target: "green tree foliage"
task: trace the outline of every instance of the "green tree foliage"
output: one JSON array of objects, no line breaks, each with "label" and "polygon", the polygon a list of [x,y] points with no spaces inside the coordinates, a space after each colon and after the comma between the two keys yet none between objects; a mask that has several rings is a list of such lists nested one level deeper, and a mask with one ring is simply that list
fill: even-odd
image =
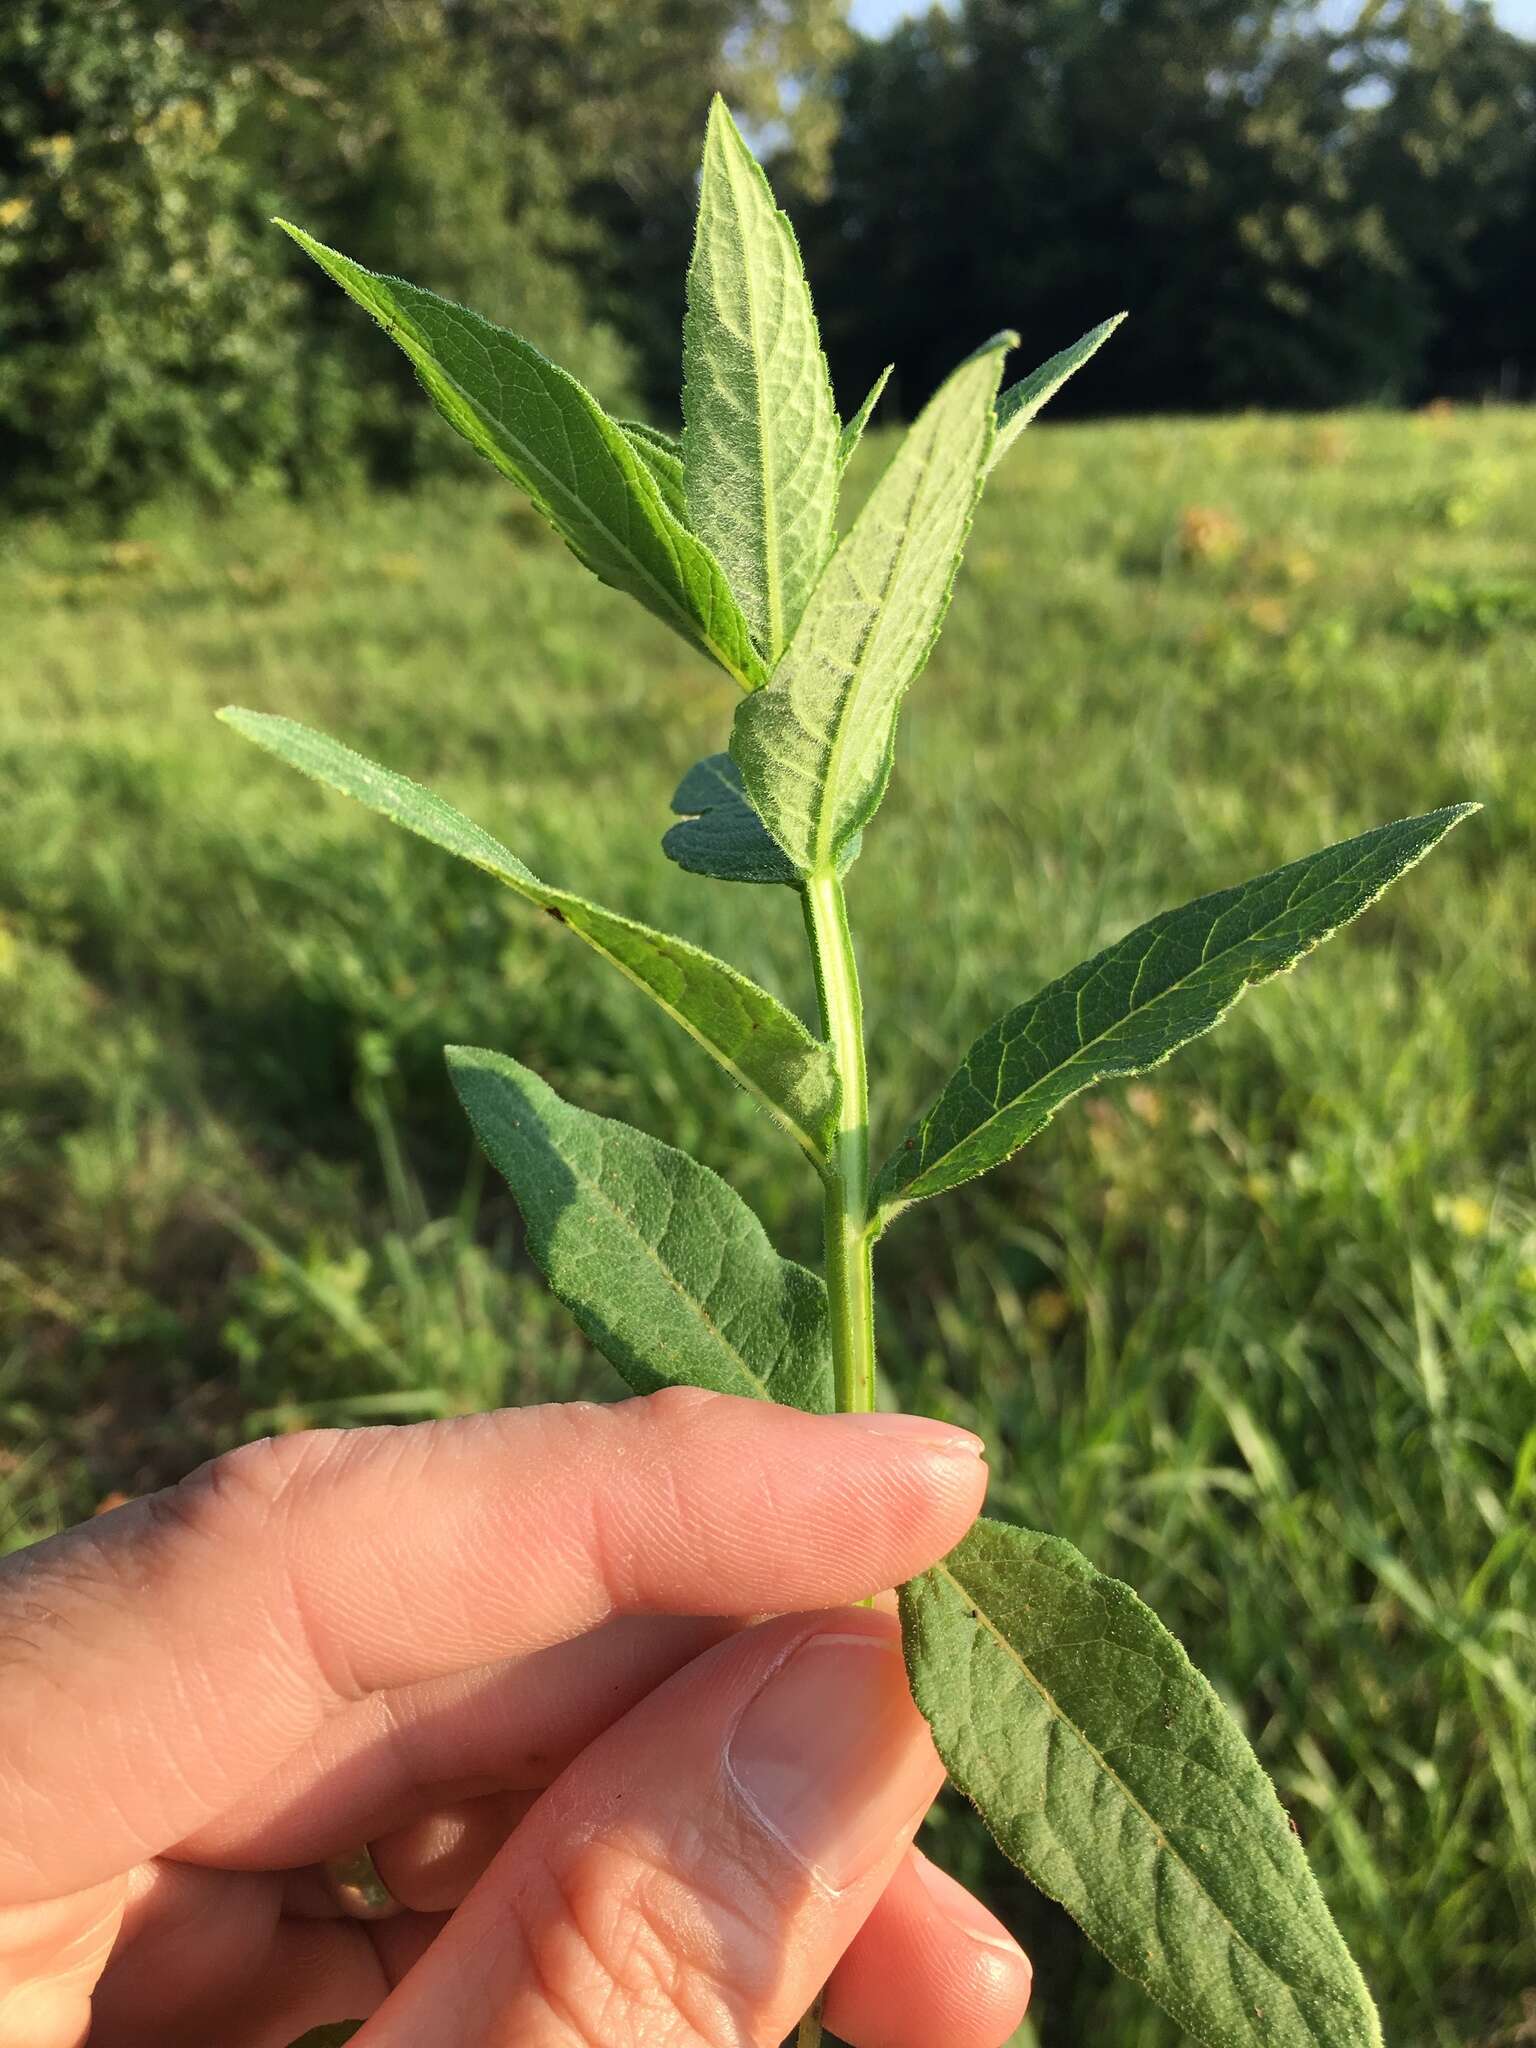
[{"label": "green tree foliage", "polygon": [[[572,172],[560,137],[537,111],[508,103],[507,76],[527,53],[498,45],[474,12],[431,0],[341,0],[319,9],[298,0],[133,0],[194,43],[219,71],[242,70],[256,82],[251,113],[235,141],[248,177],[262,192],[262,212],[297,216],[332,238],[368,252],[377,269],[421,278],[430,289],[488,307],[613,400],[634,396],[631,358],[612,328],[592,317],[582,271],[594,257],[593,238],[571,212]],[[323,288],[285,262],[311,314],[306,350],[330,362],[354,409],[354,437],[372,474],[397,481],[463,458],[424,427],[405,366],[380,362],[364,337],[341,336],[325,313]]]},{"label": "green tree foliage", "polygon": [[1028,312],[1046,334],[1081,327],[1106,304],[1135,307],[1137,349],[1098,366],[1076,401],[1108,410],[1248,404],[1318,405],[1421,396],[1445,382],[1475,391],[1536,367],[1536,334],[1512,251],[1531,244],[1536,157],[1532,46],[1498,27],[1486,6],[1455,7],[1446,0],[1371,0],[1352,25],[1274,0],[1172,0],[970,0],[910,21],[885,42],[861,42],[840,75],[842,126],[832,165],[836,200],[803,224],[835,371],[856,389],[895,355],[907,381],[897,396],[909,414],[942,373],[956,308],[979,330]]},{"label": "green tree foliage", "polygon": [[822,193],[837,122],[829,82],[853,41],[846,26],[847,0],[562,0],[558,7],[508,8],[499,0],[464,0],[453,16],[487,50],[511,134],[546,138],[583,233],[582,268],[590,303],[619,329],[637,352],[648,399],[661,408],[676,402],[681,283],[693,234],[700,132],[713,93],[720,90],[753,126],[773,135],[801,191]]},{"label": "green tree foliage", "polygon": [[[610,402],[637,388],[664,401],[675,395],[679,282],[691,238],[699,130],[717,88],[778,137],[803,189],[821,190],[835,125],[827,81],[849,46],[845,0],[568,0],[558,6],[512,7],[495,0],[248,0],[134,0],[194,37],[221,64],[247,63],[264,83],[263,122],[245,140],[277,210],[302,220],[329,240],[513,324]],[[386,430],[417,462],[441,437],[422,435],[419,407],[398,404],[409,376],[380,372],[365,337],[348,350],[348,370],[362,388],[382,392]]]},{"label": "green tree foliage", "polygon": [[216,74],[177,34],[153,31],[126,7],[81,0],[19,0],[0,17],[0,465],[14,490],[58,502],[90,497],[112,504],[181,481],[215,491],[283,469],[303,431],[302,412],[323,398],[314,387],[302,397],[288,315],[298,296],[270,239],[263,236],[248,174],[228,146],[251,99],[252,81],[243,71]]},{"label": "green tree foliage", "polygon": [[[1535,389],[1536,46],[1501,28],[1483,0],[1360,0],[1355,17],[1281,0],[956,0],[873,42],[850,34],[846,0],[564,0],[556,7],[459,0],[14,0],[0,11],[0,450],[13,504],[93,500],[113,510],[170,485],[218,495],[253,481],[307,484],[354,472],[397,483],[469,459],[413,404],[410,372],[326,312],[323,279],[303,274],[264,223],[274,213],[514,329],[571,370],[616,417],[651,410],[675,428],[677,327],[693,230],[699,126],[718,87],[764,144],[822,286],[821,321],[839,397],[850,408],[899,359],[888,409],[912,418],[947,370],[954,322],[987,333],[1023,316],[1045,336],[1080,332],[1108,306],[1136,309],[1136,350],[1106,357],[1065,402],[1102,410],[1388,401]],[[641,450],[664,488],[681,483],[674,456],[654,442]]]},{"label": "green tree foliage", "polygon": [[1367,14],[1360,30],[1345,41],[1338,60],[1349,66],[1352,87],[1367,103],[1357,119],[1357,179],[1388,220],[1425,340],[1428,385],[1437,391],[1530,392],[1536,372],[1536,307],[1531,290],[1532,251],[1536,248],[1536,44],[1506,33],[1483,0],[1456,10],[1438,0],[1402,0],[1397,7]]},{"label": "green tree foliage", "polygon": [[717,85],[780,137],[802,183],[814,189],[831,145],[830,102],[820,86],[847,46],[843,0],[563,0],[560,8],[512,9],[487,0],[16,0],[0,17],[0,440],[12,503],[96,499],[119,507],[171,483],[218,495],[255,479],[303,481],[351,467],[394,481],[465,457],[424,425],[408,371],[322,312],[324,283],[299,273],[266,217],[290,213],[371,261],[513,324],[611,403],[634,411],[649,387],[675,391],[675,301],[690,234],[698,129]]}]

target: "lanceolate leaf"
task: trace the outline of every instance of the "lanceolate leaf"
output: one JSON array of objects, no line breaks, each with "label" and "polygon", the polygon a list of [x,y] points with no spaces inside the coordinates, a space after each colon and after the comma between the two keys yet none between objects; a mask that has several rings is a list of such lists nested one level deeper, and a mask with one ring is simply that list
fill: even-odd
[{"label": "lanceolate leaf", "polygon": [[638,1393],[682,1383],[825,1413],[833,1406],[829,1319],[822,1280],[775,1254],[757,1218],[720,1178],[685,1154],[625,1124],[575,1108],[517,1061],[486,1051],[450,1046],[446,1055],[455,1086],[486,1153],[512,1188],[525,1221],[531,1253],[580,1326]]},{"label": "lanceolate leaf", "polygon": [[1049,986],[983,1032],[929,1111],[913,1125],[876,1179],[872,1199],[883,1221],[911,1201],[946,1190],[997,1165],[1042,1128],[1064,1101],[1100,1079],[1143,1072],[1214,1026],[1247,988],[1285,970],[1363,910],[1477,804],[1460,804],[1375,829],[1244,883],[1162,914]]},{"label": "lanceolate leaf", "polygon": [[717,879],[748,883],[779,883],[798,888],[801,879],[793,864],[769,835],[745,794],[739,771],[727,753],[708,756],[689,769],[674,794],[671,808],[684,819],[664,834],[663,851],[685,870]]},{"label": "lanceolate leaf", "polygon": [[1123,311],[1105,321],[1001,394],[997,404],[998,432],[988,467],[995,466],[1018,436],[1062,385],[1083,366],[1127,316]]},{"label": "lanceolate leaf", "polygon": [[833,865],[878,806],[889,779],[899,701],[923,666],[946,609],[994,434],[994,405],[1004,351],[1015,339],[1005,334],[987,345],[952,374],[920,415],[827,567],[769,686],[738,707],[730,749],[763,822],[803,874]]},{"label": "lanceolate leaf", "polygon": [[844,469],[858,446],[864,431],[893,371],[894,365],[888,365],[881,372],[854,417],[843,427],[839,438],[837,454],[839,473]]},{"label": "lanceolate leaf", "polygon": [[644,422],[626,421],[616,422],[641,460],[649,470],[673,516],[685,526],[688,522],[680,446],[674,438]]},{"label": "lanceolate leaf", "polygon": [[292,225],[278,223],[404,350],[438,409],[454,428],[522,489],[582,562],[605,582],[628,593],[721,663],[745,689],[756,688],[766,675],[720,565],[669,509],[662,490],[628,437],[575,379],[521,339],[480,316],[408,283],[368,271]]},{"label": "lanceolate leaf", "polygon": [[838,425],[827,371],[794,234],[721,99],[710,110],[684,329],[683,456],[692,527],[718,558],[770,667],[787,643],[831,549],[836,498]]},{"label": "lanceolate leaf", "polygon": [[953,1780],[978,1808],[1004,1853],[1067,1909],[1119,1969],[1146,1988],[1194,2039],[1213,2048],[1379,2048],[1382,2033],[1369,1994],[1328,1912],[1300,1844],[1261,1766],[1212,1689],[1149,1608],[1060,1539],[983,1519],[946,1561],[901,1590],[903,1636],[913,1692]]},{"label": "lanceolate leaf", "polygon": [[435,794],[363,757],[340,743],[287,719],[231,708],[219,715],[246,737],[317,780],[481,868],[584,940],[653,999],[771,1113],[818,1164],[826,1157],[836,1114],[837,1088],[830,1054],[777,999],[735,970],[699,948],[543,883],[499,842]]}]

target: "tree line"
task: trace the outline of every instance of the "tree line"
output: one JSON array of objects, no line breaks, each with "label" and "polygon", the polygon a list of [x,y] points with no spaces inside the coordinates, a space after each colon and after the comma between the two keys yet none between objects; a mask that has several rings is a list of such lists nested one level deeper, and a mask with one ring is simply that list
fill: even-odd
[{"label": "tree line", "polygon": [[806,225],[830,351],[855,386],[893,357],[910,398],[920,397],[952,359],[956,334],[1021,326],[1036,355],[1048,354],[1110,311],[1129,307],[1136,325],[1063,400],[1108,411],[1327,406],[1530,394],[1536,375],[1536,46],[1501,29],[1488,6],[1435,0],[1366,1],[1348,28],[1280,0],[968,0],[953,16],[939,10],[849,54],[835,85],[839,122],[826,202]]},{"label": "tree line", "polygon": [[365,261],[431,286],[529,334],[615,406],[665,412],[676,401],[679,301],[708,96],[723,89],[771,151],[812,269],[837,388],[850,407],[887,359],[899,365],[888,406],[910,411],[967,339],[1013,324],[1042,356],[1121,305],[1136,316],[1135,347],[1107,352],[1075,392],[1077,404],[1117,411],[1418,401],[1429,396],[1529,396],[1536,376],[1536,46],[1500,28],[1486,6],[1438,0],[1366,0],[1348,28],[1280,0],[973,0],[911,20],[880,42],[850,33],[844,0],[327,0],[10,0],[0,27],[0,471],[11,507],[87,501],[116,509],[168,487],[217,496],[254,483],[313,489],[355,477],[405,481],[455,456],[424,421],[386,351],[299,270],[266,216],[281,211]]}]

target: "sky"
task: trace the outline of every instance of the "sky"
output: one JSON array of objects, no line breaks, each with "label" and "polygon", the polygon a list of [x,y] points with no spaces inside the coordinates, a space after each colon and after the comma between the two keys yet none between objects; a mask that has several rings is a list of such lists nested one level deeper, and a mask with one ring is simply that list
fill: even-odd
[{"label": "sky", "polygon": [[[851,13],[856,26],[871,34],[882,34],[905,15],[926,11],[924,6],[910,4],[910,0],[853,0]],[[1536,36],[1536,0],[1495,0],[1495,15],[1504,26],[1519,33]]]}]

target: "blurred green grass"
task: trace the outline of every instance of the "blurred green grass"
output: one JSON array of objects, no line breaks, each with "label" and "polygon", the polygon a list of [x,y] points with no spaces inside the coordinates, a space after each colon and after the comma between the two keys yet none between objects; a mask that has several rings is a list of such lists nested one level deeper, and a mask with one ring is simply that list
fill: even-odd
[{"label": "blurred green grass", "polygon": [[[986,1431],[1000,1509],[1067,1535],[1156,1604],[1229,1699],[1273,1773],[1400,2042],[1493,2044],[1536,2022],[1536,1059],[1532,1055],[1536,860],[1536,416],[1496,411],[1034,429],[993,481],[943,643],[906,710],[894,791],[851,882],[871,1035],[878,1147],[997,1011],[1153,911],[1391,817],[1472,795],[1488,806],[1356,927],[1162,1071],[1075,1103],[1012,1167],[900,1221],[881,1255],[883,1361],[893,1397]],[[656,847],[674,779],[726,732],[731,687],[625,602],[591,584],[505,494],[470,484],[309,508],[259,501],[218,522],[163,509],[111,544],[47,525],[8,530],[0,565],[0,1548],[167,1479],[241,1435],[311,1422],[416,1415],[614,1386],[528,1272],[509,1202],[478,1165],[440,1068],[447,1039],[509,1049],[585,1106],[631,1118],[708,1159],[756,1205],[786,1250],[815,1256],[814,1186],[749,1104],[627,986],[479,876],[286,774],[212,721],[226,700],[307,718],[444,791],[543,873],[715,947],[810,1011],[798,916],[788,892],[717,889],[670,868]],[[946,1814],[935,1834],[1036,1948],[1038,2041],[1054,2048],[1105,2027],[1122,2048],[1160,2048],[1178,2037]]]}]

